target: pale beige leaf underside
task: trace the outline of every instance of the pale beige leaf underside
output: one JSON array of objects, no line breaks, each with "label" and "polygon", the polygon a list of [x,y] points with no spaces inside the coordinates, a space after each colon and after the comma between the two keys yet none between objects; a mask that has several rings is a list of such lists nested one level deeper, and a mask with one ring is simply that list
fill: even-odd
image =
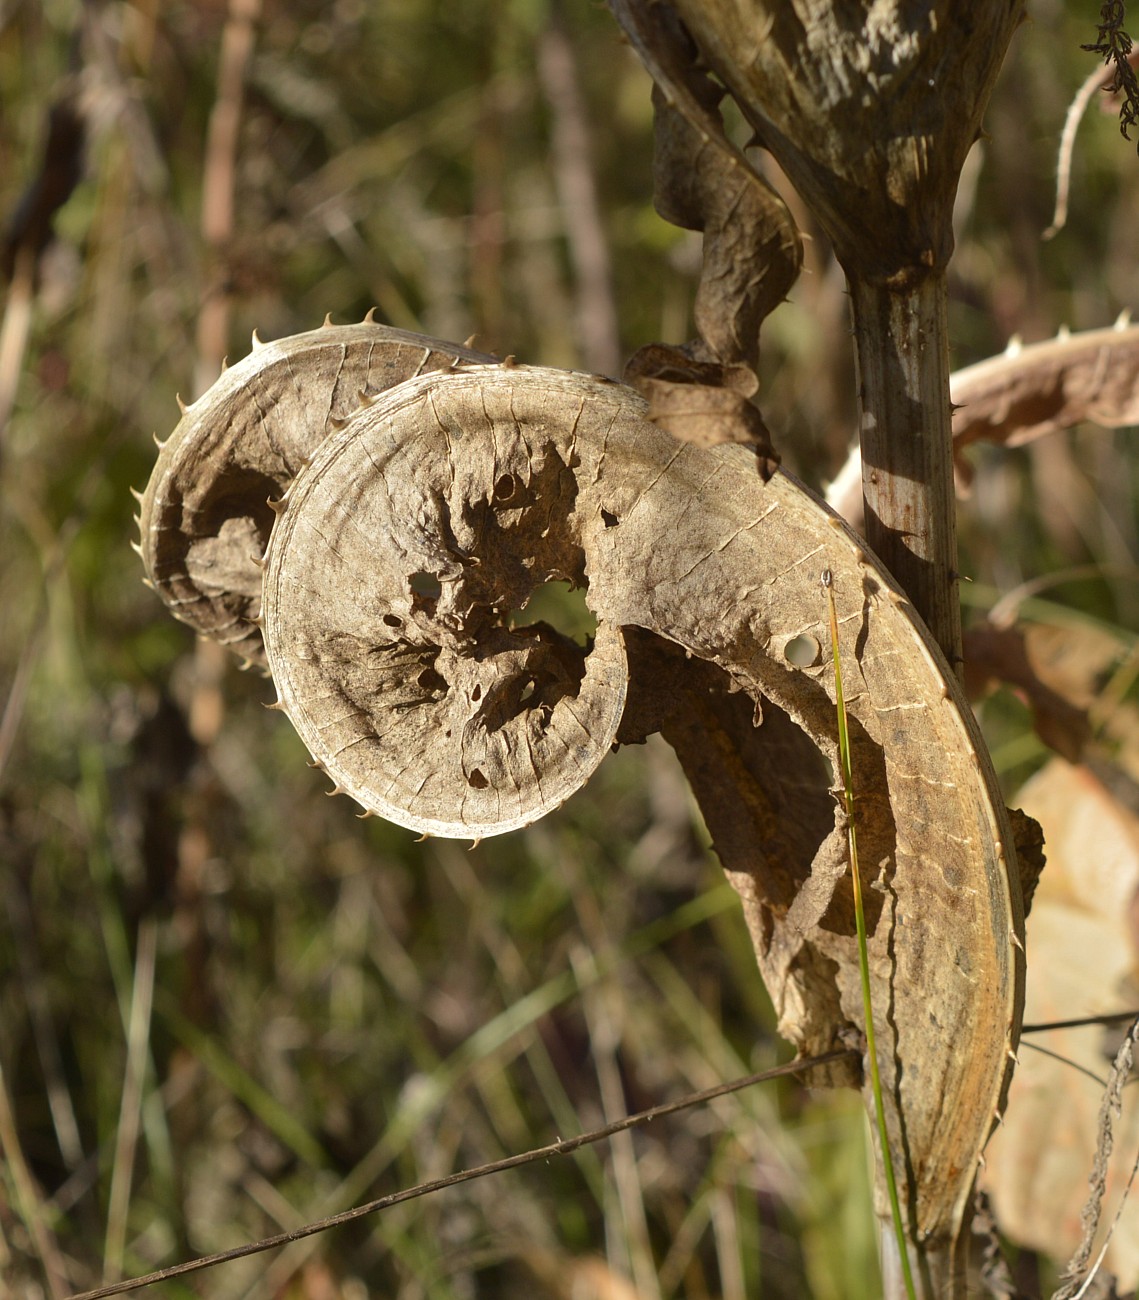
[{"label": "pale beige leaf underside", "polygon": [[[749,449],[679,444],[646,418],[644,400],[630,388],[594,376],[508,365],[474,365],[408,379],[328,424],[336,383],[354,392],[340,357],[356,354],[348,330],[329,354],[320,331],[278,344],[290,377],[270,410],[256,364],[248,388],[228,375],[192,409],[177,445],[178,472],[164,451],[143,510],[143,552],[158,590],[184,617],[180,582],[157,565],[209,533],[171,490],[226,504],[229,519],[255,519],[244,444],[281,447],[278,508],[265,554],[237,594],[210,590],[211,608],[228,611],[222,638],[238,639],[242,611],[257,608],[280,701],[320,766],[367,809],[424,832],[476,838],[521,826],[565,801],[612,748],[660,730],[678,750],[744,910],[783,1033],[807,1053],[857,1039],[861,1012],[846,839],[833,773],[840,771],[822,570],[832,571],[851,730],[874,994],[892,1140],[908,1159],[901,1176],[920,1233],[952,1241],[1003,1087],[1022,995],[1022,914],[1012,830],[967,702],[924,627],[864,544],[797,481],[780,471],[765,484]],[[511,627],[508,615],[549,579],[583,586],[599,626],[585,648],[545,626]],[[196,534],[178,537],[178,508]],[[326,420],[323,438],[305,421]],[[295,416],[304,435],[283,429]]]}]

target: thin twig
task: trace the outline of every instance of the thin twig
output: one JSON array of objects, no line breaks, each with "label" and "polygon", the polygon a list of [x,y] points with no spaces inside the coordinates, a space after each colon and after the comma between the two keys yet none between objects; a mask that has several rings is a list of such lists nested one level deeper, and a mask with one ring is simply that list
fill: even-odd
[{"label": "thin twig", "polygon": [[1042,1022],[1022,1025],[1021,1036],[1025,1034],[1096,1025],[1106,1025],[1119,1022],[1131,1022],[1139,1018],[1139,1010],[1128,1010],[1112,1013],[1104,1013],[1087,1017],[1058,1021]]},{"label": "thin twig", "polygon": [[713,1087],[623,1118],[594,1131],[456,1173],[388,1195],[341,1213],[280,1234],[225,1251],[195,1259],[122,1282],[69,1296],[66,1300],[100,1300],[221,1264],[267,1251],[365,1217],[393,1206],[462,1183],[555,1156],[568,1154],[627,1130],[775,1078],[797,1074],[815,1067],[858,1056],[856,1049],[838,1049],[824,1054],[795,1061]]},{"label": "thin twig", "polygon": [[1085,112],[1096,91],[1108,85],[1112,72],[1101,67],[1097,68],[1084,80],[1070,104],[1066,116],[1057,156],[1057,185],[1055,206],[1051,225],[1042,234],[1043,240],[1051,240],[1067,223],[1072,161],[1076,134]]},{"label": "thin twig", "polygon": [[1139,1018],[1132,1024],[1115,1058],[1099,1111],[1097,1148],[1092,1170],[1089,1176],[1090,1192],[1081,1213],[1082,1239],[1063,1273],[1064,1282],[1054,1295],[1053,1300],[1074,1300],[1084,1295],[1103,1258],[1102,1254],[1088,1267],[1094,1239],[1099,1226],[1107,1184],[1109,1162],[1114,1143],[1114,1122],[1120,1113],[1122,1089],[1131,1072],[1136,1039],[1139,1034]]},{"label": "thin twig", "polygon": [[1024,1049],[1031,1050],[1065,1065],[1082,1074],[1093,1081],[1101,1088],[1107,1088],[1108,1081],[1093,1071],[1064,1055],[1034,1043],[1022,1043]]}]

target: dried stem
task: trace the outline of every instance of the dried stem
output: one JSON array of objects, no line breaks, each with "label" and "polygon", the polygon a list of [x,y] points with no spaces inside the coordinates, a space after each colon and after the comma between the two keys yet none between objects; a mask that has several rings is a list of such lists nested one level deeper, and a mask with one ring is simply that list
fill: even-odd
[{"label": "dried stem", "polygon": [[[197,323],[194,395],[199,396],[213,383],[220,371],[227,352],[231,301],[227,252],[233,236],[237,150],[244,99],[244,80],[255,42],[255,24],[260,13],[261,0],[230,0],[229,14],[223,34],[219,62],[217,97],[210,116],[204,167],[201,230],[207,258],[206,290]],[[198,644],[195,660],[196,682],[190,708],[190,729],[198,743],[208,745],[219,732],[224,713],[221,686],[227,660],[224,651],[214,643],[203,641]]]},{"label": "dried stem", "polygon": [[945,276],[936,273],[900,292],[882,284],[851,279],[860,411],[860,425],[867,540],[907,593],[952,666],[961,668],[961,622],[958,588]]}]

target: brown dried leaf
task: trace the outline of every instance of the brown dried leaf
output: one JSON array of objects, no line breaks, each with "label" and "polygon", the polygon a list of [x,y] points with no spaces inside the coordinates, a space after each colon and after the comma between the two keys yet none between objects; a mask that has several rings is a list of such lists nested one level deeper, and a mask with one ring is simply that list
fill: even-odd
[{"label": "brown dried leaf", "polygon": [[740,361],[753,368],[758,362],[760,325],[783,300],[798,274],[800,258],[797,237],[793,257],[782,228],[789,215],[771,190],[750,167],[742,167],[709,145],[675,105],[670,104],[659,87],[654,87],[654,200],[659,213],[673,223],[704,232],[703,261],[694,307],[695,324],[707,355],[722,362]]},{"label": "brown dried leaf", "polygon": [[[1139,958],[1130,923],[1139,884],[1139,818],[1118,803],[1088,769],[1055,758],[1019,790],[1018,801],[1039,821],[1047,838],[1049,860],[1027,923],[1029,962],[1025,1020],[1040,1023],[1118,1011],[1135,1005]],[[1093,1025],[1052,1031],[1023,1042],[1003,1122],[989,1145],[983,1177],[1003,1232],[1014,1241],[1061,1258],[1074,1252],[1082,1238],[1081,1211],[1096,1148],[1104,1080],[1116,1045],[1102,1027]],[[1109,1214],[1113,1213],[1139,1147],[1139,1105],[1128,1088],[1106,1176]],[[1128,1291],[1139,1282],[1139,1203],[1132,1199],[1125,1207],[1104,1263]],[[1039,1044],[1063,1059],[1032,1051],[1028,1043]]]},{"label": "brown dried leaf", "polygon": [[1013,346],[1008,352],[956,372],[951,378],[951,393],[955,408],[953,426],[955,454],[979,439],[1017,447],[1043,435],[1089,421],[1110,429],[1139,423],[1139,326],[1128,326],[1123,317],[1114,327],[1059,337],[1029,346]]},{"label": "brown dried leaf", "polygon": [[478,365],[495,359],[452,344],[367,322],[345,327],[331,326],[258,346],[189,407],[164,445],[140,506],[141,551],[148,578],[176,617],[252,662],[264,664],[261,634],[255,623],[260,614],[261,563],[275,516],[267,501],[281,498],[300,468],[332,428],[376,394],[416,374],[440,369],[459,361]]},{"label": "brown dried leaf", "polygon": [[625,368],[624,379],[648,400],[647,417],[677,440],[705,447],[732,442],[752,447],[759,458],[760,472],[768,480],[780,461],[758,408],[749,399],[758,389],[758,379],[753,370],[742,364],[727,365],[691,360],[686,350],[662,344],[650,344],[636,352]]},{"label": "brown dried leaf", "polygon": [[763,478],[769,478],[780,461],[771,443],[770,434],[757,408],[737,392],[708,386],[677,383],[666,380],[645,378],[638,381],[635,386],[649,401],[647,417],[677,440],[706,448],[728,442],[751,446],[759,456]]},{"label": "brown dried leaf", "polygon": [[689,348],[659,343],[651,343],[640,348],[626,363],[623,378],[626,383],[636,388],[643,379],[660,379],[675,383],[697,384],[730,390],[750,399],[759,391],[759,380],[753,369],[743,363],[727,364],[694,358]]},{"label": "brown dried leaf", "polygon": [[724,92],[698,64],[695,47],[670,4],[636,0],[610,0],[613,11],[654,78],[654,204],[666,221],[704,233],[704,260],[694,311],[697,328],[710,359],[757,365],[760,324],[785,297],[799,274],[803,251],[797,229],[783,200],[726,138],[718,107]]},{"label": "brown dried leaf", "polygon": [[985,623],[966,630],[964,636],[966,689],[973,699],[983,695],[994,682],[1002,682],[1014,687],[1032,707],[1034,730],[1043,743],[1071,762],[1078,762],[1092,733],[1088,712],[1091,696],[1077,703],[1071,690],[1058,689],[1049,679],[1048,667],[1033,652],[1034,645],[1043,639],[1030,628],[997,626]]},{"label": "brown dried leaf", "polygon": [[966,688],[972,698],[978,698],[997,680],[1013,687],[1033,709],[1034,730],[1043,742],[1070,762],[1084,761],[1111,789],[1112,795],[1126,806],[1139,810],[1139,707],[1124,696],[1135,674],[1138,650],[1103,627],[1084,623],[1026,623],[1012,627],[986,622],[966,632]]},{"label": "brown dried leaf", "polygon": [[[927,1245],[951,1253],[980,1151],[1007,1081],[1022,1003],[1021,910],[1013,831],[966,699],[915,612],[860,541],[795,480],[780,472],[764,483],[747,448],[679,444],[648,420],[644,400],[629,388],[590,376],[508,365],[413,378],[381,395],[326,438],[289,488],[268,547],[263,586],[265,645],[282,704],[319,763],[367,808],[433,833],[479,837],[533,820],[581,786],[611,744],[661,729],[678,750],[743,908],[783,1033],[807,1054],[858,1038],[862,1007],[845,831],[832,774],[840,769],[822,570],[832,571],[850,718],[875,1005],[891,1009],[878,1028],[891,1144],[901,1153],[902,1197]],[[595,643],[582,648],[548,629],[512,627],[510,614],[550,578],[584,584],[599,626]],[[264,437],[256,388],[228,390],[234,423],[254,442]],[[230,513],[242,517],[250,483],[234,450]]]}]

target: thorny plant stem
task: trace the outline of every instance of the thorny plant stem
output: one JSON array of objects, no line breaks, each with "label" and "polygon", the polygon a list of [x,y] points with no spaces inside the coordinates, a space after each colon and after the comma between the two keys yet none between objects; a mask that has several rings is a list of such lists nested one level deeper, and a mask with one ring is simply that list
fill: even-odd
[{"label": "thorny plant stem", "polygon": [[839,749],[841,764],[859,959],[859,966],[867,1052],[882,1163],[907,1296],[911,1300],[916,1300],[904,1222],[901,1211],[885,1114],[873,1021],[867,937],[857,850],[852,762],[842,677],[838,625],[831,570],[822,573],[822,584],[827,594],[835,686]]},{"label": "thorny plant stem", "polygon": [[923,618],[954,670],[960,673],[962,662],[960,605],[958,591],[955,492],[954,488],[945,275],[934,271],[908,289],[850,278],[855,335],[866,538]]}]

